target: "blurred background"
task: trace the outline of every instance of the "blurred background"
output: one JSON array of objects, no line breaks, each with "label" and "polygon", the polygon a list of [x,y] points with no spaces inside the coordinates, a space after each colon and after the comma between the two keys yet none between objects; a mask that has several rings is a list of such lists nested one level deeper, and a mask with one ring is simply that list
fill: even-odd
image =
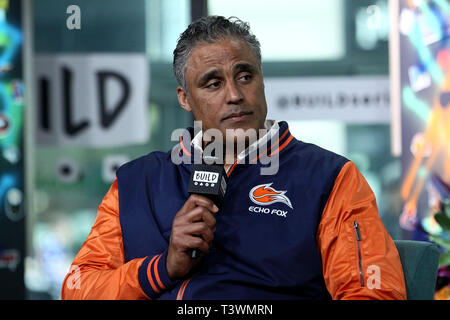
[{"label": "blurred background", "polygon": [[357,165],[376,194],[380,216],[393,239],[410,239],[437,242],[442,252],[435,299],[449,299],[448,273],[450,241],[450,107],[450,2],[446,0],[245,0],[129,0],[0,0],[0,299],[59,299],[63,280],[73,259],[86,238],[96,217],[97,207],[114,180],[116,169],[126,162],[156,150],[169,150],[177,141],[171,141],[172,130],[192,126],[193,116],[179,108],[176,93],[177,84],[172,72],[172,54],[178,37],[192,20],[204,15],[236,16],[247,22],[261,43],[269,118],[288,121],[292,133],[297,139],[314,143],[347,157]]}]

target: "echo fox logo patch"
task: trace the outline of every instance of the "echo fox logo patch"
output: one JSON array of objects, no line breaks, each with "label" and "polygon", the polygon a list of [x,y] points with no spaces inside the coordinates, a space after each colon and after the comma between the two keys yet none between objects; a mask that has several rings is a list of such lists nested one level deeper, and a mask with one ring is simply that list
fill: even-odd
[{"label": "echo fox logo patch", "polygon": [[252,202],[259,205],[264,205],[266,206],[275,203],[280,202],[285,204],[292,209],[293,209],[292,205],[289,199],[285,194],[288,191],[279,191],[271,187],[272,183],[263,184],[256,186],[250,190],[249,195]]}]

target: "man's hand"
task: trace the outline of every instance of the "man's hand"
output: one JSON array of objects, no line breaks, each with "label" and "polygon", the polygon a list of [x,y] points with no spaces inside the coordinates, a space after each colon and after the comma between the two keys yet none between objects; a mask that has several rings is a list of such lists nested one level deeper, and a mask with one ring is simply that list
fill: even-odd
[{"label": "man's hand", "polygon": [[216,221],[213,215],[218,212],[218,209],[210,199],[200,195],[192,194],[187,200],[183,206],[177,213],[173,222],[166,264],[168,275],[170,279],[182,278],[202,259],[191,259],[191,253],[192,249],[198,249],[204,253],[208,253],[211,244],[214,236]]}]

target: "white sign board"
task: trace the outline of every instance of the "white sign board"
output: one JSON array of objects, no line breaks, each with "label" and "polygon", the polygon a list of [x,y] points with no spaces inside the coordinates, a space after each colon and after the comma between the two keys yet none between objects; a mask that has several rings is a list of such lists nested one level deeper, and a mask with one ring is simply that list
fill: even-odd
[{"label": "white sign board", "polygon": [[282,120],[336,120],[351,124],[390,123],[389,76],[349,76],[347,77],[304,77],[282,78],[265,78],[265,89],[268,108],[267,119]]},{"label": "white sign board", "polygon": [[99,147],[106,147],[145,143],[149,140],[148,101],[149,77],[148,60],[144,54],[81,54],[77,55],[59,54],[52,55],[36,55],[35,60],[36,116],[37,142],[42,145],[53,145]]}]

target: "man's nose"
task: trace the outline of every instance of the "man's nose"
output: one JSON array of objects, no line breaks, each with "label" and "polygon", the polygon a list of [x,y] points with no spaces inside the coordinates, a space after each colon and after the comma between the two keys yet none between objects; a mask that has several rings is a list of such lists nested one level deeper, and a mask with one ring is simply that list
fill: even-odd
[{"label": "man's nose", "polygon": [[240,90],[236,84],[232,81],[229,81],[227,87],[226,86],[227,94],[226,98],[227,100],[227,104],[240,104],[243,100],[243,96]]}]

